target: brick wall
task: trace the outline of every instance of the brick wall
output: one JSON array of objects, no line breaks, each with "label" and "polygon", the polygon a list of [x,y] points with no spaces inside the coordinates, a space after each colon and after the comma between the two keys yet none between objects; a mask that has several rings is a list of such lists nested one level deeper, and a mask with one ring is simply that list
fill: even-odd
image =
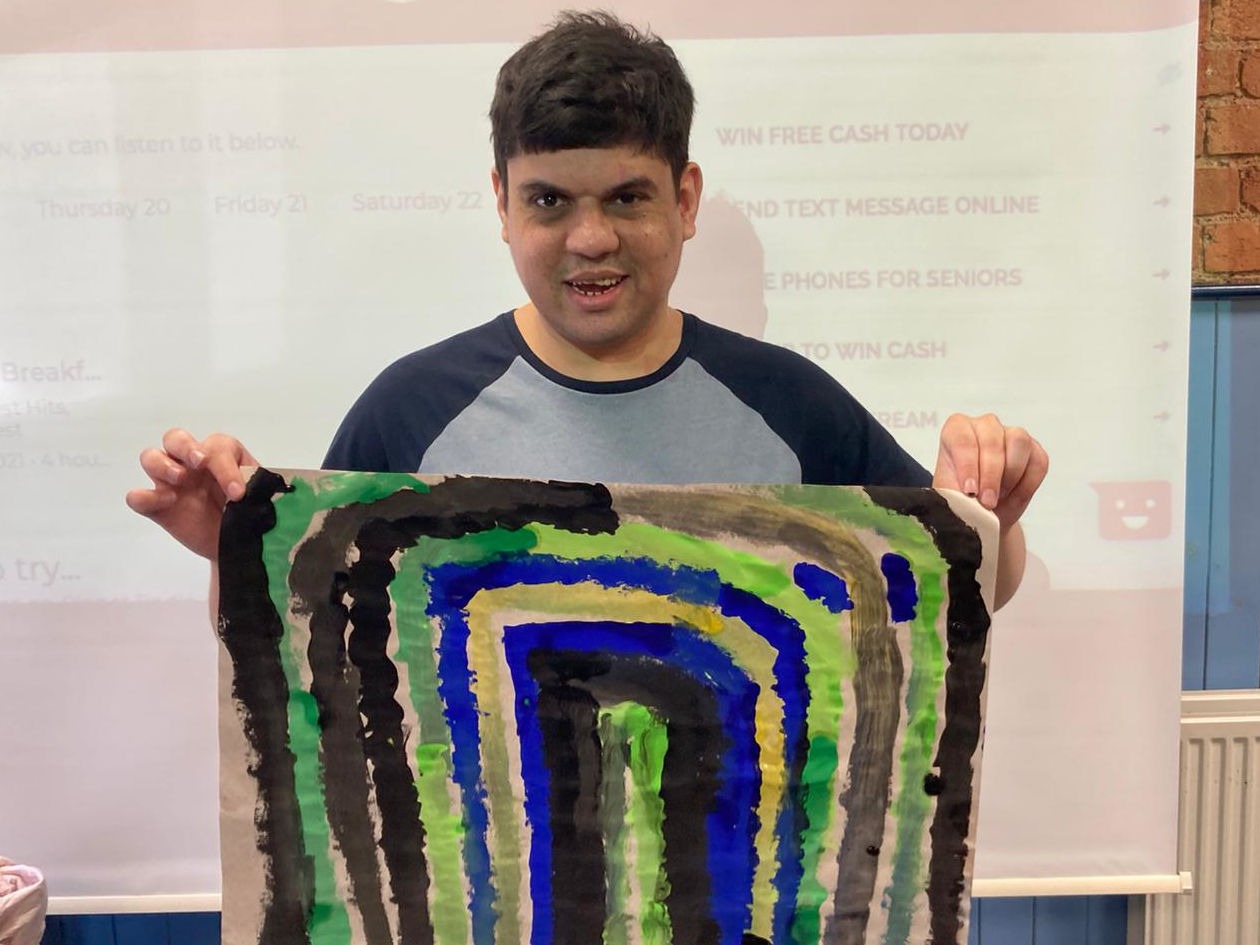
[{"label": "brick wall", "polygon": [[1260,284],[1260,0],[1200,0],[1200,39],[1192,275],[1194,284]]}]

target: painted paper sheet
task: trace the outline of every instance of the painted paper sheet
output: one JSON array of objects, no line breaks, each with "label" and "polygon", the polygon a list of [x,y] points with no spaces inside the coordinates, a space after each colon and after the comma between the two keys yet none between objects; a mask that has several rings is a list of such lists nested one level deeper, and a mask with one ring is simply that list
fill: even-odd
[{"label": "painted paper sheet", "polygon": [[225,941],[231,943],[730,943],[965,943],[983,713],[994,521],[967,499],[930,490],[781,486],[641,486],[259,470],[225,518],[221,554],[221,758]]}]

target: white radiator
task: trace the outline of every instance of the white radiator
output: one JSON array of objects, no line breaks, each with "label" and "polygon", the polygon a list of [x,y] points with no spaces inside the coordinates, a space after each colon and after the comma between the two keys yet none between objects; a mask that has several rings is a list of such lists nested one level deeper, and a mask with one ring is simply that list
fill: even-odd
[{"label": "white radiator", "polygon": [[1260,945],[1260,690],[1184,693],[1182,704],[1180,780],[1179,869],[1191,872],[1193,889],[1185,895],[1150,896],[1145,913],[1145,945]]}]

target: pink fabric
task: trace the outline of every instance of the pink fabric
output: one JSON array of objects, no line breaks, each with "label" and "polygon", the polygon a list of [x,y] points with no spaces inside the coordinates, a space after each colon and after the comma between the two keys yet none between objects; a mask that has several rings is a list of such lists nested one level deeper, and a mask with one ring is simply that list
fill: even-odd
[{"label": "pink fabric", "polygon": [[44,878],[38,869],[13,863],[4,857],[0,857],[0,945],[38,945],[44,933],[44,923],[48,897]]}]

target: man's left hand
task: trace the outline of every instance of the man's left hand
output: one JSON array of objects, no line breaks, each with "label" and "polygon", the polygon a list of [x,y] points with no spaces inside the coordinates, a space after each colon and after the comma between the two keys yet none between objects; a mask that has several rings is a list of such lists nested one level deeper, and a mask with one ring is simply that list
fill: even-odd
[{"label": "man's left hand", "polygon": [[997,515],[1004,534],[1018,521],[1047,474],[1049,463],[1048,456],[1042,445],[1022,427],[1006,426],[992,413],[974,417],[958,414],[951,415],[942,428],[937,462],[933,480],[934,487],[953,489],[975,497],[985,507]]}]

